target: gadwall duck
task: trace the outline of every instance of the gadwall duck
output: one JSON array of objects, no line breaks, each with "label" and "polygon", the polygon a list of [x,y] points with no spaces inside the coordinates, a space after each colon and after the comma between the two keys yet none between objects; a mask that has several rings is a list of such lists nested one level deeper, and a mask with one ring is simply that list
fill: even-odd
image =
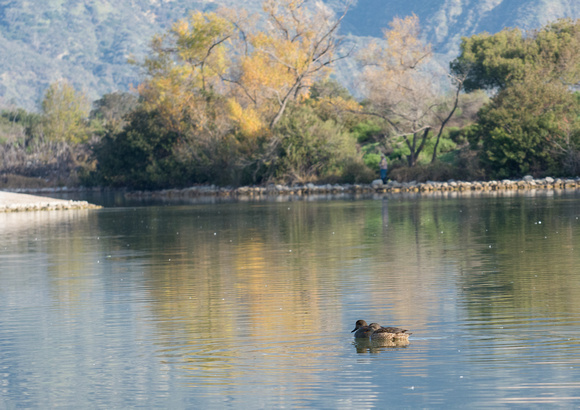
[{"label": "gadwall duck", "polygon": [[364,320],[357,320],[355,324],[355,329],[352,330],[351,333],[355,332],[354,337],[357,338],[369,338],[373,332],[373,329],[370,328]]},{"label": "gadwall duck", "polygon": [[386,339],[407,339],[411,333],[405,333],[409,331],[401,328],[391,327],[382,327],[376,323],[372,323],[368,326],[365,320],[357,320],[355,324],[355,329],[350,332],[355,332],[354,337],[357,338]]},{"label": "gadwall duck", "polygon": [[405,333],[409,331],[401,328],[391,327],[382,327],[376,323],[372,323],[367,327],[372,330],[370,337],[372,339],[407,339],[411,333]]}]

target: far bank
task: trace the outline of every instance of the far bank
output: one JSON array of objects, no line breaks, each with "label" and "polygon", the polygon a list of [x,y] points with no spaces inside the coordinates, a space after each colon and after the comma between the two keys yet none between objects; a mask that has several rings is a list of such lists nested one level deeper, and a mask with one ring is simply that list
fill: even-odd
[{"label": "far bank", "polygon": [[[281,196],[294,197],[304,197],[316,195],[359,194],[435,193],[440,192],[494,192],[526,190],[574,190],[580,188],[580,177],[566,179],[549,177],[538,179],[528,176],[521,179],[511,179],[471,182],[450,180],[442,182],[428,181],[423,183],[414,181],[401,183],[396,181],[390,181],[386,184],[377,179],[370,184],[296,184],[291,186],[276,184],[262,186],[222,187],[214,185],[198,185],[180,189],[172,189],[141,191],[125,191],[124,195],[129,198],[139,199],[156,198],[184,198],[207,197],[242,198],[256,198]],[[75,188],[60,187],[61,188],[15,188],[7,190],[19,193],[50,194],[64,194],[73,192],[105,191],[109,189],[79,187]],[[0,196],[0,208],[2,203]]]}]

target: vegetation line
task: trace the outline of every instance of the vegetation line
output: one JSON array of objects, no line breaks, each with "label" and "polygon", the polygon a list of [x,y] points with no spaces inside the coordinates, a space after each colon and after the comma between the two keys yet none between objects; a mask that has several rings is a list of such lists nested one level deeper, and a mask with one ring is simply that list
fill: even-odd
[{"label": "vegetation line", "polygon": [[[113,92],[92,103],[65,81],[52,84],[46,92],[38,114],[15,108],[0,112],[0,187],[92,186],[152,190],[210,184],[221,186],[335,184],[369,184],[378,177],[381,158],[388,158],[389,178],[395,181],[486,181],[512,178],[574,177],[580,173],[580,80],[580,20],[558,20],[534,32],[523,33],[518,29],[506,29],[494,35],[484,33],[461,39],[460,54],[440,76],[433,68],[431,46],[421,41],[421,27],[416,15],[393,19],[383,36],[354,51],[337,32],[348,7],[338,14],[320,3],[285,0],[265,0],[260,16],[224,8],[209,13],[194,12],[152,39],[148,56],[135,63],[144,75],[134,93]],[[361,98],[356,98],[332,77],[335,61],[348,58],[359,69],[355,79]]]}]

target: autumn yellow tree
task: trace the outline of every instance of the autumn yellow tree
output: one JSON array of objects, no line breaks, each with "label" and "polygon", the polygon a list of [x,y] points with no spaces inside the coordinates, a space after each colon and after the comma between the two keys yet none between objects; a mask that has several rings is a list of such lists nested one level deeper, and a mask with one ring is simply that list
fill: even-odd
[{"label": "autumn yellow tree", "polygon": [[172,159],[187,163],[186,168],[203,164],[221,169],[243,169],[253,182],[261,175],[273,175],[271,169],[281,148],[282,133],[276,129],[292,102],[300,103],[307,97],[310,86],[330,73],[333,63],[341,57],[336,53],[340,42],[338,31],[341,18],[320,2],[300,0],[266,0],[263,4],[264,14],[249,16],[242,11],[224,8],[208,13],[194,12],[188,18],[178,21],[164,34],[153,39],[149,56],[140,64],[145,73],[145,78],[139,89],[143,109],[158,118],[167,130],[178,138],[169,138],[163,151],[166,156],[170,144]]},{"label": "autumn yellow tree", "polygon": [[145,81],[139,86],[139,92],[143,99],[145,108],[157,111],[171,130],[183,135],[193,127],[199,129],[207,127],[209,122],[207,105],[211,100],[211,96],[222,93],[224,87],[221,78],[231,63],[227,55],[229,43],[236,33],[234,24],[219,13],[209,13],[193,12],[188,18],[177,21],[167,33],[154,37],[151,44],[151,53],[142,65],[146,75]]},{"label": "autumn yellow tree", "polygon": [[263,7],[266,22],[256,23],[257,18],[229,9],[206,13],[195,12],[188,18],[176,22],[168,32],[153,39],[150,55],[143,64],[147,77],[139,90],[149,107],[160,110],[172,128],[179,131],[184,123],[193,121],[188,115],[197,112],[202,103],[200,99],[212,94],[227,97],[230,116],[245,134],[255,135],[266,129],[273,129],[283,115],[289,103],[304,97],[312,84],[328,75],[334,62],[341,57],[336,53],[341,42],[338,29],[347,7],[338,19],[334,11],[320,2],[310,2],[302,0],[264,0]]},{"label": "autumn yellow tree", "polygon": [[83,142],[88,138],[87,120],[90,108],[90,103],[85,95],[77,91],[68,83],[64,81],[52,83],[45,94],[42,104],[42,127],[44,136],[48,141],[69,143],[76,144]]},{"label": "autumn yellow tree", "polygon": [[343,14],[337,19],[335,12],[321,2],[314,3],[301,0],[266,0],[263,4],[263,10],[266,16],[265,30],[254,32],[248,34],[249,53],[241,58],[240,73],[237,82],[241,89],[240,98],[241,104],[252,107],[260,113],[268,128],[273,129],[284,114],[289,103],[293,101],[297,101],[306,96],[311,84],[328,76],[334,63],[343,56],[337,55],[341,41],[337,31],[348,7],[344,8]]}]

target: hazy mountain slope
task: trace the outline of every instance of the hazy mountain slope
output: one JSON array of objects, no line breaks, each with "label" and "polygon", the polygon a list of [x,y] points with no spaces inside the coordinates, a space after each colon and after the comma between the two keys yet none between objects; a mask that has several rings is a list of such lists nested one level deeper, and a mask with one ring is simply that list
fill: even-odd
[{"label": "hazy mountain slope", "polygon": [[0,0],[0,96],[5,103],[11,101],[29,108],[37,103],[48,84],[59,79],[67,79],[79,89],[83,89],[93,98],[121,87],[126,89],[129,84],[138,80],[138,74],[135,68],[127,64],[127,59],[130,54],[142,55],[153,34],[161,31],[173,21],[185,15],[192,9],[204,9],[216,7],[211,1],[163,0],[98,0],[90,1],[68,0]]},{"label": "hazy mountain slope", "polygon": [[[67,79],[78,89],[84,90],[92,99],[117,89],[127,89],[131,83],[136,84],[139,79],[138,69],[126,63],[128,55],[142,56],[152,35],[166,29],[171,22],[188,14],[190,9],[208,10],[217,8],[220,4],[246,8],[253,12],[260,10],[261,0],[0,0],[0,107],[11,103],[31,109],[35,107],[49,84],[60,79]],[[507,26],[519,26],[525,28],[536,28],[551,20],[561,17],[580,18],[580,0],[410,0],[405,2],[398,0],[360,0],[351,9],[343,24],[343,32],[359,36],[381,36],[381,31],[395,15],[403,17],[414,12],[421,18],[426,38],[433,43],[438,51],[451,57],[456,51],[461,37],[484,31],[496,32]],[[325,0],[334,7],[340,0]]]},{"label": "hazy mountain slope", "polygon": [[484,31],[495,33],[506,27],[519,27],[523,29],[532,29],[540,27],[553,20],[565,17],[580,18],[580,0],[411,0],[407,1],[393,0],[359,0],[346,17],[343,26],[343,30],[359,36],[382,36],[381,28],[386,27],[394,16],[404,17],[414,12],[421,20],[426,39],[434,44],[436,51],[443,53],[456,52],[462,36],[470,36]]}]

